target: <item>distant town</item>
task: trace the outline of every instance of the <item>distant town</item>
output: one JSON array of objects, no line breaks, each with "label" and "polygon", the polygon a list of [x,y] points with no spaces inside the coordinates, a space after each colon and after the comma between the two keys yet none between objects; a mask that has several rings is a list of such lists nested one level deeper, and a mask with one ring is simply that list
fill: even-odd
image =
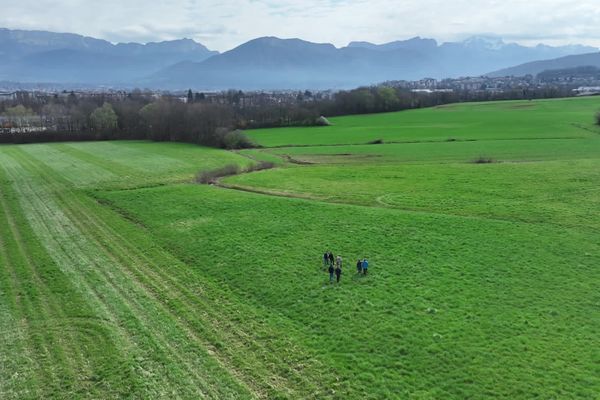
[{"label": "distant town", "polygon": [[227,125],[234,128],[264,127],[313,124],[320,115],[337,115],[395,111],[468,101],[512,100],[600,95],[600,69],[593,67],[579,67],[570,69],[544,71],[535,76],[529,75],[518,77],[496,77],[484,76],[437,80],[430,78],[413,81],[401,80],[384,82],[376,85],[349,90],[308,90],[248,91],[235,90],[213,91],[196,91],[192,90],[172,91],[85,86],[80,87],[51,84],[25,84],[0,82],[0,133],[7,134],[55,132],[70,132],[94,129],[90,119],[93,110],[109,102],[108,108],[116,110],[116,119],[125,120],[128,114],[140,119],[139,112],[144,106],[157,102],[164,104],[196,105],[217,114],[229,115]]},{"label": "distant town", "polygon": [[463,77],[455,79],[445,79],[439,80],[428,78],[416,81],[394,81],[386,82],[385,85],[410,89],[414,91],[431,92],[443,92],[466,91],[485,93],[503,93],[516,90],[558,89],[571,91],[573,95],[591,95],[600,94],[600,69],[593,67],[577,67],[579,68],[545,71],[535,76],[529,75],[522,76],[496,77],[481,76],[477,77]]},{"label": "distant town", "polygon": [[[144,89],[130,89],[105,86],[85,86],[57,84],[0,82],[0,101],[18,101],[27,95],[29,101],[45,102],[52,98],[74,96],[84,98],[102,97],[106,99],[121,100],[135,92],[158,99],[166,97],[184,102],[201,100],[212,104],[229,104],[233,102],[240,107],[258,106],[268,104],[291,104],[300,101],[307,102],[331,99],[339,90],[304,90],[240,91],[236,90],[214,91],[194,91],[193,97],[189,97],[189,90],[171,91]],[[414,92],[429,93],[437,92],[442,93],[463,92],[500,94],[517,90],[529,90],[560,89],[562,94],[583,95],[593,95],[600,94],[600,69],[595,67],[580,67],[571,69],[545,71],[536,76],[528,75],[523,76],[497,77],[480,76],[440,79],[428,78],[412,81],[402,80],[388,81],[375,86],[386,86],[410,90]]]}]

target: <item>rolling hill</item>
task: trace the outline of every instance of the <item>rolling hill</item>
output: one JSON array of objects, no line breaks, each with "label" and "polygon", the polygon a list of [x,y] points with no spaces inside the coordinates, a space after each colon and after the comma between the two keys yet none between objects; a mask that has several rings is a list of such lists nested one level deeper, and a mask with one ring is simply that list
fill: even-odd
[{"label": "rolling hill", "polygon": [[502,69],[488,74],[489,77],[513,76],[536,75],[544,71],[553,70],[574,68],[586,66],[600,67],[600,52],[594,52],[592,53],[573,55],[553,59],[536,61],[522,64],[514,67]]}]

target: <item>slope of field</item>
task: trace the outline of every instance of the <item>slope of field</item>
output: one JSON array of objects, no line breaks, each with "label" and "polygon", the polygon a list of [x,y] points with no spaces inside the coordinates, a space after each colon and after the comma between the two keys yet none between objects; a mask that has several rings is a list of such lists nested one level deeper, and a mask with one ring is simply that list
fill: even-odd
[{"label": "slope of field", "polygon": [[531,139],[542,138],[575,138],[588,137],[594,134],[585,129],[599,130],[593,127],[593,118],[598,106],[598,98],[575,98],[569,99],[534,101],[516,101],[454,104],[405,112],[381,114],[347,116],[331,118],[332,126],[306,128],[302,127],[250,130],[245,132],[260,144],[267,147],[350,144],[366,144],[373,141],[381,140],[385,142],[411,142],[465,140]]},{"label": "slope of field", "polygon": [[[182,259],[240,294],[252,307],[265,307],[291,323],[286,335],[295,343],[317,351],[327,370],[335,370],[345,386],[336,389],[341,398],[477,398],[490,394],[503,398],[531,397],[592,396],[600,381],[589,372],[598,366],[596,355],[591,351],[600,322],[589,317],[595,313],[596,283],[600,280],[598,235],[583,230],[474,217],[462,217],[424,212],[420,213],[264,196],[196,186],[177,186],[106,194],[102,197],[128,211],[134,210],[134,217]],[[347,264],[342,286],[330,286],[320,267],[319,253],[329,247],[345,257]],[[356,276],[353,262],[365,255],[371,259],[371,276]],[[174,205],[159,215],[154,211],[165,204]]]},{"label": "slope of field", "polygon": [[[600,328],[598,286],[600,282],[600,132],[590,121],[600,99],[571,99],[536,102],[472,104],[375,116],[340,117],[335,127],[254,132],[264,145],[300,144],[294,147],[256,149],[234,153],[180,144],[135,142],[70,143],[0,146],[0,398],[111,398],[468,399],[595,398],[600,391],[600,356],[596,344]],[[248,165],[253,160],[276,160],[278,168],[225,178],[216,187],[193,184],[194,173],[228,164]],[[319,257],[327,248],[345,257],[341,284],[330,284]],[[432,143],[357,145],[376,138],[384,127],[391,141],[436,141]],[[357,257],[370,258],[370,275],[358,276],[353,268]],[[454,131],[457,141],[448,141],[447,123],[456,124]],[[481,164],[471,162],[479,156],[496,162]]]}]

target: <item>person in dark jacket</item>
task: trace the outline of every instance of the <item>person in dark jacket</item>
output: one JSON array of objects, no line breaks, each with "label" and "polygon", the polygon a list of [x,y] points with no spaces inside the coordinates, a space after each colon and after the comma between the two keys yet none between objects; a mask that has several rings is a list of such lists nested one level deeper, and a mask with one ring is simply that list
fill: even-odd
[{"label": "person in dark jacket", "polygon": [[332,264],[330,264],[328,270],[330,279],[330,283],[332,283],[334,280],[334,274],[335,270]]},{"label": "person in dark jacket", "polygon": [[328,256],[330,265],[333,266],[334,264],[334,256],[332,252],[331,253],[330,251]]},{"label": "person in dark jacket", "polygon": [[359,259],[358,258],[356,265],[357,273],[360,274],[362,273],[362,261]]},{"label": "person in dark jacket", "polygon": [[342,273],[342,269],[341,265],[337,265],[337,267],[335,269],[335,274],[337,279],[337,283],[341,282],[340,281],[340,278]]},{"label": "person in dark jacket", "polygon": [[366,257],[365,257],[362,262],[362,267],[364,276],[365,275],[367,275],[368,271],[369,263]]},{"label": "person in dark jacket", "polygon": [[325,270],[329,262],[329,253],[327,252],[326,251],[323,255],[323,267]]}]

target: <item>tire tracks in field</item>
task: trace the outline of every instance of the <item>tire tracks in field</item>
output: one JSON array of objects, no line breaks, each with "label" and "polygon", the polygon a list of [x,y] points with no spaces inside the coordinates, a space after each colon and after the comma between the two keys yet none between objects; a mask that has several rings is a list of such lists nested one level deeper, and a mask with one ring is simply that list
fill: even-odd
[{"label": "tire tracks in field", "polygon": [[[22,237],[13,215],[14,210],[10,209],[4,196],[0,196],[0,205],[9,234],[9,240],[14,241],[14,251],[8,255],[4,252],[4,258],[11,269],[11,276],[13,284],[19,294],[18,298],[22,301],[23,306],[21,314],[27,326],[26,330],[36,338],[36,347],[42,350],[43,357],[37,361],[47,377],[45,385],[52,386],[59,384],[63,389],[67,389],[70,382],[74,381],[76,369],[75,365],[76,359],[83,368],[80,346],[76,349],[68,348],[68,343],[78,344],[72,335],[68,335],[68,341],[56,337],[53,331],[32,328],[32,323],[39,321],[50,321],[54,319],[64,319],[65,315],[61,308],[56,303],[46,283],[41,279],[34,261],[24,246]],[[24,286],[21,282],[32,280],[36,287]],[[23,266],[24,270],[16,270],[17,265]]]},{"label": "tire tracks in field", "polygon": [[[587,136],[558,136],[554,137],[537,137],[495,138],[483,139],[467,138],[448,140],[450,138],[445,138],[426,140],[420,140],[416,139],[412,140],[398,140],[384,141],[381,143],[375,143],[365,142],[361,143],[315,144],[290,144],[270,146],[266,146],[260,149],[266,150],[266,152],[275,155],[277,154],[267,151],[271,149],[304,148],[315,147],[332,147],[355,146],[376,146],[402,144],[424,144],[472,142],[512,141],[550,140],[580,140],[590,138]],[[595,131],[592,129],[572,124],[574,127],[595,133],[600,133],[600,131]]]},{"label": "tire tracks in field", "polygon": [[[48,356],[46,348],[40,345],[36,339],[31,335],[30,322],[26,317],[27,311],[31,309],[27,298],[23,299],[23,291],[15,272],[14,268],[5,248],[6,244],[3,236],[9,238],[8,234],[0,236],[0,272],[6,272],[6,280],[3,279],[2,284],[8,285],[8,289],[5,294],[8,300],[13,299],[14,304],[15,318],[19,318],[15,322],[18,326],[14,328],[20,333],[19,338],[19,356],[24,356],[24,359],[28,360],[27,366],[40,372],[40,366],[43,358]],[[38,398],[42,397],[40,387],[45,386],[40,384],[37,380],[33,379],[33,382],[29,383],[29,389],[34,392],[33,396]],[[4,194],[0,193],[2,204],[0,208],[0,221],[5,222],[5,209],[3,195]],[[9,383],[14,385],[14,380],[11,376],[11,382],[7,379],[0,383],[3,387],[7,386],[10,388]],[[46,374],[40,374],[46,383],[52,379]],[[10,389],[11,393],[18,389]],[[34,355],[32,349],[37,349]],[[20,373],[17,370],[10,373]],[[19,365],[22,369],[25,365]],[[0,175],[2,174],[2,170],[0,170]],[[2,389],[5,391],[9,389]]]},{"label": "tire tracks in field", "polygon": [[[207,308],[199,300],[199,294],[176,282],[169,274],[163,273],[163,269],[143,253],[135,254],[127,238],[120,237],[121,240],[104,244],[107,251],[113,254],[123,262],[122,257],[129,257],[136,262],[131,263],[131,279],[138,281],[157,297],[166,293],[178,293],[179,296],[170,298],[166,303],[179,302],[179,306],[186,309],[184,313],[181,307],[177,310],[179,317],[184,316],[182,326],[193,340],[210,349],[212,354],[217,355],[220,351],[198,334],[198,327],[193,322],[192,310],[196,310],[203,306],[204,317],[209,318],[212,326],[220,326],[219,331],[229,333],[227,340],[228,344],[234,341],[250,342],[250,336],[236,325],[229,323],[221,318],[221,321],[213,308]],[[230,361],[223,361],[222,356],[218,359],[237,377],[244,380],[243,375],[236,369],[232,369]],[[98,226],[99,220],[92,220],[89,215],[81,215],[80,218],[86,218],[100,230],[113,230],[108,226]],[[268,350],[261,346],[261,354],[270,354]],[[154,265],[149,269],[142,269],[142,265]],[[281,386],[282,383],[272,382],[276,386]],[[110,234],[119,234],[116,232],[104,232]],[[258,346],[255,342],[252,347],[256,348]],[[209,331],[201,333],[211,334]],[[246,355],[246,364],[249,357]],[[176,310],[169,309],[172,313]],[[201,326],[200,331],[205,330]],[[267,375],[261,374],[263,378]]]},{"label": "tire tracks in field", "polygon": [[[70,270],[63,267],[64,272],[71,276],[72,282],[76,282],[81,293],[94,300],[96,309],[102,310],[102,314],[106,315],[113,326],[119,327],[120,337],[124,348],[130,348],[137,347],[135,341],[131,340],[125,329],[125,317],[122,310],[117,310],[114,305],[109,302],[107,294],[114,294],[107,285],[100,285],[101,281],[99,276],[95,273],[97,266],[95,260],[91,260],[83,254],[86,250],[94,254],[91,249],[84,249],[80,244],[81,233],[75,231],[65,232],[65,228],[69,228],[69,222],[61,212],[50,209],[51,201],[50,196],[42,199],[33,186],[27,182],[27,178],[22,177],[16,177],[22,186],[21,199],[26,199],[30,207],[32,223],[38,226],[38,234],[41,234],[46,243],[51,243],[55,246],[50,248],[58,265],[70,266]],[[57,239],[66,236],[71,240],[68,244]],[[168,381],[164,379],[161,383],[169,387]]]},{"label": "tire tracks in field", "polygon": [[[284,362],[240,328],[238,323],[226,321],[217,308],[203,302],[196,293],[171,276],[149,256],[140,251],[136,244],[121,235],[107,224],[91,210],[92,204],[84,204],[85,200],[98,206],[88,198],[80,199],[78,193],[69,190],[69,185],[61,184],[59,177],[52,177],[39,161],[16,155],[20,162],[31,171],[31,175],[41,175],[58,202],[58,208],[66,212],[65,218],[76,226],[79,232],[85,233],[88,239],[94,241],[94,247],[101,248],[104,255],[112,264],[118,266],[136,286],[138,293],[149,295],[156,304],[160,304],[159,310],[163,315],[173,317],[172,322],[195,344],[209,351],[212,356],[256,397],[267,397],[273,390],[291,395],[299,390],[298,385],[306,392],[318,393],[318,377],[309,375],[307,370],[296,370],[290,366],[288,360]],[[213,330],[214,342],[224,341],[232,344],[237,343],[236,348],[253,350],[237,354],[218,349],[202,336],[208,333],[205,327],[197,323],[199,306],[202,310],[201,317],[207,320],[208,324]],[[128,300],[130,306],[135,307],[135,311],[150,318],[144,311],[145,305],[137,303],[132,299],[128,290],[116,288],[118,280],[111,276],[104,276],[117,290],[116,294]],[[292,378],[285,378],[275,371],[281,371],[287,375],[291,374]],[[182,353],[179,362],[190,364]],[[82,248],[77,252],[84,254],[90,250]],[[257,367],[266,363],[270,367],[266,369]],[[100,264],[96,268],[103,269]],[[255,372],[248,375],[249,371]]]},{"label": "tire tracks in field", "polygon": [[[147,319],[153,318],[153,312],[161,312],[161,315],[165,315],[164,309],[149,311],[137,301],[137,298],[143,297],[148,294],[139,287],[132,286],[127,288],[122,287],[123,276],[120,280],[113,275],[120,271],[126,272],[131,260],[126,260],[125,263],[120,264],[111,252],[103,248],[106,261],[119,268],[113,268],[114,273],[106,272],[104,278],[115,291],[115,297],[126,299],[132,315],[143,316]],[[102,247],[99,236],[90,234],[90,227],[82,224],[83,219],[89,216],[77,214],[77,207],[73,204],[65,204],[65,201],[75,203],[77,193],[70,192],[66,187],[56,184],[51,176],[47,176],[47,184],[52,185],[55,197],[63,203],[61,208],[68,220],[76,225],[82,237],[85,236],[88,241],[94,241],[96,245]],[[212,391],[209,385],[204,381],[205,377],[197,372],[198,365],[192,365],[191,358],[188,359],[184,356],[191,357],[192,353],[177,351],[170,346],[169,341],[172,337],[162,336],[162,341],[158,345],[169,348],[172,352],[161,355],[168,358],[168,354],[173,354],[179,364],[186,365],[188,371],[197,380],[202,382],[201,386],[207,388],[212,398],[220,398],[219,394]],[[145,334],[149,337],[156,336],[145,323]],[[94,250],[91,248],[81,248],[80,254],[88,254]],[[93,266],[101,272],[107,269],[97,262]],[[47,175],[44,171],[34,168],[33,173]],[[127,281],[137,284],[131,277],[127,275]],[[108,240],[114,242],[114,235]],[[204,397],[201,392],[197,395]],[[153,307],[161,303],[154,303]],[[193,381],[187,383],[193,385]],[[36,167],[30,165],[31,169]],[[174,325],[176,321],[171,321]],[[159,325],[158,321],[155,325]]]},{"label": "tire tracks in field", "polygon": [[[16,243],[19,255],[27,269],[28,276],[34,281],[35,287],[39,289],[43,297],[38,306],[42,313],[40,319],[44,321],[67,321],[69,318],[55,297],[44,278],[40,275],[39,268],[45,268],[38,265],[39,260],[33,259],[30,250],[25,248],[25,241],[22,236],[14,217],[11,213],[5,213],[14,239]],[[89,376],[91,373],[82,356],[83,352],[81,344],[76,340],[72,332],[64,332],[67,340],[65,340],[61,337],[56,344],[59,355],[64,363],[68,366],[69,379],[73,379],[77,374],[82,372]],[[5,200],[1,199],[3,210],[7,210]],[[73,348],[68,345],[75,344],[78,345]]]},{"label": "tire tracks in field", "polygon": [[[72,216],[72,220],[78,222],[88,220],[99,228],[105,230],[104,236],[109,239],[119,235],[119,240],[107,240],[105,245],[109,246],[107,253],[117,255],[121,255],[125,258],[121,260],[121,266],[139,268],[132,272],[137,275],[130,278],[141,281],[143,285],[148,285],[147,289],[158,296],[170,293],[179,293],[178,298],[167,300],[167,304],[182,299],[181,295],[185,294],[186,306],[189,316],[188,322],[189,326],[185,327],[196,340],[201,340],[206,347],[206,342],[193,332],[194,310],[203,305],[198,300],[198,294],[190,290],[185,286],[175,281],[170,274],[166,273],[160,265],[156,265],[152,258],[137,249],[137,246],[121,235],[92,213],[84,212],[89,208],[82,205],[72,209],[82,213]],[[248,334],[240,329],[238,323],[227,323],[214,307],[204,307],[204,316],[210,318],[210,324],[216,327],[226,324],[226,326],[217,330],[222,334],[227,332],[227,343],[243,340],[252,341]],[[252,380],[245,379],[250,384],[256,386],[255,382],[273,375],[273,371],[267,371],[257,370]],[[305,377],[305,372],[295,371],[296,379],[302,382],[304,387],[314,387],[309,377]],[[246,347],[251,347],[263,356],[267,355],[272,356],[271,351],[261,346],[255,341]],[[278,382],[279,377],[276,381],[270,381],[267,386],[274,387],[287,388],[291,382],[282,381]],[[74,193],[70,194],[61,196],[63,200],[73,201],[77,198]],[[212,346],[209,346],[214,354],[223,353]],[[276,358],[271,360],[276,365],[282,361]],[[234,375],[242,378],[243,374],[237,370]],[[246,354],[244,358],[256,358],[253,354]],[[139,269],[140,266],[148,265],[152,268]],[[131,263],[133,256],[137,256],[137,262]],[[228,369],[232,370],[231,362],[224,361],[229,365]],[[182,315],[182,309],[176,310],[178,315]],[[277,369],[284,369],[285,366],[279,365]],[[72,208],[65,205],[65,209]],[[147,279],[151,276],[155,279]],[[253,369],[257,368],[255,363]],[[238,362],[243,361],[238,358]]]},{"label": "tire tracks in field", "polygon": [[[446,217],[462,219],[485,221],[505,223],[514,223],[541,226],[547,226],[570,229],[581,229],[580,225],[561,224],[550,221],[537,221],[496,216],[488,216],[473,214],[465,214],[435,211],[430,209],[413,209],[400,206],[386,200],[398,193],[389,193],[378,196],[374,199],[375,204],[358,203],[354,203],[329,196],[320,197],[309,193],[304,193],[281,191],[274,190],[262,187],[247,186],[237,184],[225,183],[221,180],[232,176],[228,176],[219,179],[211,184],[215,186],[227,190],[232,190],[274,197],[303,200],[331,205],[339,205],[355,207],[361,207],[373,209],[392,210],[406,213]],[[600,228],[592,226],[586,226],[584,228],[594,232],[599,232]],[[600,188],[593,188],[591,189],[581,190],[580,193],[592,192],[600,190]],[[548,195],[547,198],[552,199],[554,195]]]},{"label": "tire tracks in field", "polygon": [[91,153],[79,149],[67,143],[54,143],[48,145],[55,149],[76,159],[83,163],[91,164],[98,168],[105,170],[111,173],[116,177],[133,175],[134,169],[128,167],[113,160],[109,162]]},{"label": "tire tracks in field", "polygon": [[[130,342],[131,347],[141,348],[143,356],[153,360],[153,365],[145,374],[155,376],[155,386],[161,388],[164,395],[186,388],[190,391],[185,396],[220,398],[219,394],[204,381],[204,377],[197,372],[199,365],[191,364],[192,354],[187,353],[185,358],[183,353],[172,346],[169,341],[172,337],[167,337],[165,332],[156,329],[166,321],[158,319],[157,309],[147,309],[149,305],[142,306],[139,301],[142,296],[139,289],[131,285],[125,277],[119,275],[120,269],[95,248],[93,244],[85,240],[87,231],[80,231],[71,223],[75,222],[57,206],[52,208],[52,193],[45,193],[47,197],[43,199],[40,192],[28,182],[21,181],[25,190],[21,197],[32,199],[32,208],[37,214],[38,226],[43,226],[48,233],[45,243],[52,243],[61,248],[62,257],[60,265],[79,266],[68,271],[72,277],[83,284],[83,293],[88,296],[95,295],[97,301],[102,304],[106,314],[116,326],[126,327],[121,333],[122,338],[126,340],[138,337],[137,341]],[[177,363],[171,363],[171,368],[181,365],[185,366],[187,372],[180,370],[174,372],[165,369],[164,362],[173,357]],[[21,164],[31,172],[37,172],[27,159],[20,158],[21,154],[14,154]],[[57,219],[53,212],[61,216],[63,232],[56,229],[57,224],[47,223]],[[73,270],[83,266],[86,272],[78,273]],[[93,290],[94,285],[101,285],[102,291]],[[55,188],[51,190],[60,190],[63,188]],[[144,341],[139,340],[141,334]],[[59,238],[67,239],[60,242]]]}]

